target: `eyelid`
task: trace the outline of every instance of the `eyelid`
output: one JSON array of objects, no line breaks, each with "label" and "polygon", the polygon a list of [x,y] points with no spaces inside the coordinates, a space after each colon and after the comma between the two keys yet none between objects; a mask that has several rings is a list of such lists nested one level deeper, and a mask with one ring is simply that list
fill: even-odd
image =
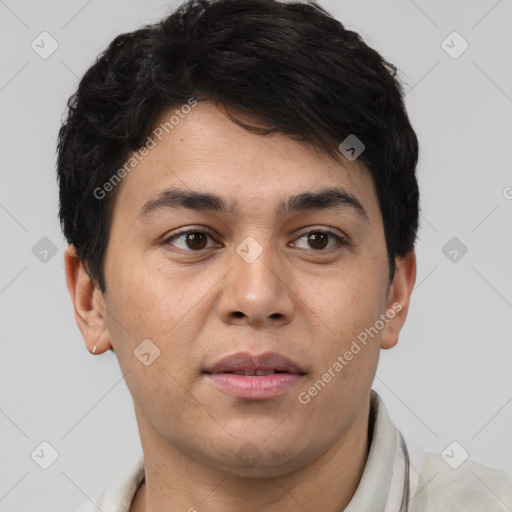
[{"label": "eyelid", "polygon": [[175,232],[174,232],[165,238],[169,239],[182,234],[185,234],[193,232],[203,232],[213,237],[214,236],[213,231],[208,228],[204,227],[187,226],[187,227]]},{"label": "eyelid", "polygon": [[332,228],[313,225],[315,226],[307,226],[306,228],[302,228],[297,235],[297,239],[307,234],[312,233],[319,232],[331,234],[334,236],[344,239],[348,238],[344,233],[336,231]]}]

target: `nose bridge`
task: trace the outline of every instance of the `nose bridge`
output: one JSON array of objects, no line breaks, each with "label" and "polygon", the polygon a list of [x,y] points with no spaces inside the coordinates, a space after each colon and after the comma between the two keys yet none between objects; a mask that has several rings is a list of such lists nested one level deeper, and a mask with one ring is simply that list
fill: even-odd
[{"label": "nose bridge", "polygon": [[255,236],[249,236],[236,246],[232,259],[231,270],[226,277],[220,305],[221,314],[225,321],[231,321],[235,318],[242,318],[250,323],[273,322],[285,322],[290,320],[293,312],[293,301],[288,288],[285,283],[285,276],[282,268],[277,268],[279,264],[279,255],[275,254],[275,249],[269,244],[260,243]]},{"label": "nose bridge", "polygon": [[272,297],[276,297],[282,287],[275,265],[277,259],[271,244],[265,244],[258,242],[256,238],[252,236],[247,236],[236,248],[236,257],[234,257],[234,264],[239,272],[238,277],[239,285],[239,290],[244,291],[248,299],[253,294],[255,299],[259,298],[259,301],[268,300]]}]

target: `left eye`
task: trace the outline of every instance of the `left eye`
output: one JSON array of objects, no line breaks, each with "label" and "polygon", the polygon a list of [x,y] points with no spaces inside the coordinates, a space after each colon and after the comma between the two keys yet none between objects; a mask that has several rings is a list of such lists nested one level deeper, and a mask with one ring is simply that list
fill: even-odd
[{"label": "left eye", "polygon": [[[306,233],[298,238],[297,240],[305,239],[309,246],[310,247],[305,247],[306,249],[311,248],[317,250],[329,249],[336,245],[346,245],[346,240],[342,237],[330,231],[319,231],[313,231]],[[336,242],[327,248],[329,237],[333,238]]]}]

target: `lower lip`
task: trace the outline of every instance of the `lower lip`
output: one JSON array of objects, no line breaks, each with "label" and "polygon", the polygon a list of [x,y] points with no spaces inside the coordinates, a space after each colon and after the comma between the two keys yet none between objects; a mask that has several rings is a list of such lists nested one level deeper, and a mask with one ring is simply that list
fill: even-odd
[{"label": "lower lip", "polygon": [[302,380],[303,375],[292,374],[288,373],[273,374],[258,376],[248,376],[225,373],[219,373],[217,374],[207,374],[208,378],[219,388],[225,392],[237,398],[251,400],[262,400],[275,397],[289,390],[296,385]]}]

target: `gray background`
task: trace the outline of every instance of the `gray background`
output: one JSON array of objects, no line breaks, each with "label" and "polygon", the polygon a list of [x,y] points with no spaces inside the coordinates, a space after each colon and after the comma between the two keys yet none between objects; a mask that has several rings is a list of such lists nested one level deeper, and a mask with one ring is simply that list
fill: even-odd
[{"label": "gray background", "polygon": [[[416,451],[420,447],[442,451],[455,439],[474,460],[512,472],[512,339],[512,204],[511,127],[512,123],[511,0],[443,1],[326,1],[322,4],[348,27],[361,33],[365,40],[399,68],[407,93],[407,108],[420,141],[421,156],[418,171],[421,192],[422,218],[417,248],[418,276],[409,317],[397,348],[383,352],[374,387],[381,394],[394,421]],[[4,511],[72,510],[112,479],[141,452],[132,402],[112,352],[95,357],[87,352],[75,322],[62,268],[64,243],[57,220],[58,194],[55,179],[55,144],[66,101],[97,54],[119,33],[129,31],[163,16],[171,4],[163,1],[56,1],[0,0],[0,68],[1,154],[0,224],[2,237],[0,275],[0,509]],[[30,456],[43,440],[51,444],[60,456],[48,469],[42,469]],[[43,30],[49,32],[60,46],[45,60],[30,47]],[[450,57],[440,44],[455,30],[470,44],[458,58]],[[453,236],[467,247],[468,253],[451,262],[453,247],[443,248]],[[39,242],[45,236],[55,247],[56,255],[41,253],[48,241]],[[452,37],[448,42],[457,53],[463,46]]]}]

